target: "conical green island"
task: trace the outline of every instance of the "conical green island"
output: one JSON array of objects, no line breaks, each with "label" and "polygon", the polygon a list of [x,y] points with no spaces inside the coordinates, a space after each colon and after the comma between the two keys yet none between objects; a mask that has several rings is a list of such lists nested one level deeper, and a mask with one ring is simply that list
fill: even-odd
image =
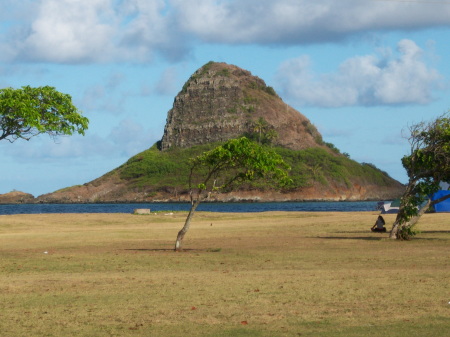
[{"label": "conical green island", "polygon": [[332,145],[323,141],[320,133],[306,117],[282,101],[273,88],[267,86],[263,80],[238,67],[222,63],[209,62],[192,75],[175,98],[173,108],[169,111],[162,139],[148,149],[130,158],[126,163],[97,179],[82,185],[69,187],[37,198],[36,202],[164,202],[188,200],[187,189],[189,159],[229,139],[245,135],[257,142],[270,146],[283,157],[292,168],[291,177],[295,185],[288,190],[276,191],[261,183],[243,186],[240,190],[211,196],[211,201],[260,201],[347,200],[378,200],[394,198],[400,195],[404,186],[370,163],[359,163],[349,158]]}]

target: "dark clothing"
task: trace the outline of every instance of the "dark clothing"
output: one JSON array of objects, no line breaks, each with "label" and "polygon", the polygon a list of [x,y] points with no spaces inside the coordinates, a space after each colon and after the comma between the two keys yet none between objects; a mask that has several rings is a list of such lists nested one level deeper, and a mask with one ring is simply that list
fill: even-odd
[{"label": "dark clothing", "polygon": [[374,232],[386,232],[386,228],[384,227],[385,223],[385,221],[381,215],[380,215],[377,220],[376,222],[371,229]]}]

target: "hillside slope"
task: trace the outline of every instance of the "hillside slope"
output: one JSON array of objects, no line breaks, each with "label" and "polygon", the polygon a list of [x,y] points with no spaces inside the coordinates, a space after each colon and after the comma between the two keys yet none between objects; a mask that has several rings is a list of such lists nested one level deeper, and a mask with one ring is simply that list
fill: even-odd
[{"label": "hillside slope", "polygon": [[291,176],[295,185],[291,190],[278,192],[256,184],[244,186],[238,191],[213,196],[211,200],[224,201],[251,200],[256,201],[321,200],[377,200],[395,198],[403,192],[403,186],[371,164],[360,164],[344,156],[333,145],[323,142],[321,135],[306,117],[283,102],[272,88],[246,70],[227,64],[210,62],[194,73],[174,100],[173,108],[169,111],[162,140],[147,150],[131,158],[121,166],[99,178],[80,186],[75,186],[38,197],[38,202],[126,202],[181,201],[187,200],[188,160],[226,140],[244,135],[273,148],[292,166]]},{"label": "hillside slope", "polygon": [[[324,149],[316,147],[303,150],[293,150],[277,147],[275,149],[292,168],[290,173],[295,185],[292,189],[285,191],[273,191],[264,186],[252,185],[243,186],[240,190],[229,193],[213,195],[210,201],[295,201],[318,200],[324,201],[363,200],[380,200],[398,197],[404,188],[401,184],[370,164],[360,164],[344,156],[335,155]],[[40,196],[37,200],[41,202],[149,202],[188,201],[187,180],[189,172],[189,159],[211,148],[214,144],[195,146],[188,148],[175,148],[164,151],[160,151],[155,143],[153,147],[131,158],[124,164],[101,177],[83,185],[70,187],[46,195]]]},{"label": "hillside slope", "polygon": [[27,203],[32,203],[34,200],[34,196],[30,194],[19,191],[13,191],[8,193],[2,194],[0,194],[0,204],[8,204]]}]

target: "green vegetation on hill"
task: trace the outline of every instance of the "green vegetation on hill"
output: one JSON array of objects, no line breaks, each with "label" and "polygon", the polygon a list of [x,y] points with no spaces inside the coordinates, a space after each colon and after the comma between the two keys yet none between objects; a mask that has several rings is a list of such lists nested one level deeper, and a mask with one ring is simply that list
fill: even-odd
[{"label": "green vegetation on hill", "polygon": [[[293,189],[310,186],[318,183],[325,186],[336,184],[349,187],[355,183],[362,184],[372,184],[380,186],[392,186],[393,180],[386,173],[378,169],[372,164],[365,163],[361,164],[343,155],[319,147],[302,150],[292,150],[275,146],[273,149],[282,156],[285,161],[291,166],[290,176],[293,181]],[[174,188],[179,192],[186,191],[189,171],[189,159],[215,147],[218,143],[213,143],[189,148],[174,148],[161,152],[156,144],[149,149],[134,156],[118,168],[120,177],[131,182],[132,187],[147,191],[161,191],[174,192]],[[260,182],[243,187],[249,189],[253,188],[266,189],[265,184]]]},{"label": "green vegetation on hill", "polygon": [[182,149],[177,148],[162,152],[158,148],[156,144],[150,148],[132,157],[124,164],[118,168],[120,175],[122,179],[133,181],[133,186],[142,188],[151,186],[153,189],[157,190],[168,187],[187,187],[187,174],[189,171],[189,158],[193,157],[204,151],[208,150],[211,147],[205,146],[192,148]]}]

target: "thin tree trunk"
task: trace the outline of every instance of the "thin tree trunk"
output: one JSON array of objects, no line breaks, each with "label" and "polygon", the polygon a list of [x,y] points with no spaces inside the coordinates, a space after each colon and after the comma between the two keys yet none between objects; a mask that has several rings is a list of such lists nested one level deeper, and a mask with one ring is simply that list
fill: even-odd
[{"label": "thin tree trunk", "polygon": [[398,239],[398,233],[400,224],[400,220],[402,217],[404,211],[403,208],[403,201],[411,192],[415,185],[416,181],[411,179],[410,179],[406,188],[401,198],[401,201],[399,211],[396,217],[396,219],[390,232],[389,238],[392,239]]},{"label": "thin tree trunk", "polygon": [[178,233],[175,245],[175,251],[181,251],[182,249],[182,241],[185,235],[189,229],[191,220],[193,216],[196,209],[200,202],[199,200],[192,201],[191,208],[187,217],[185,223],[183,227]]},{"label": "thin tree trunk", "polygon": [[390,232],[389,238],[392,239],[398,239],[398,234],[397,236],[400,226],[400,220],[402,219],[404,210],[403,203],[404,202],[401,202],[398,214],[397,213],[396,219]]},{"label": "thin tree trunk", "polygon": [[391,239],[395,239],[393,240],[397,239],[397,235],[399,227],[399,224],[397,220],[396,220],[393,225],[392,229],[391,229],[389,237]]},{"label": "thin tree trunk", "polygon": [[[404,227],[410,227],[417,223],[422,215],[426,212],[432,203],[432,199],[428,199],[427,203],[420,209],[416,216],[412,218],[407,222],[404,224],[400,226]],[[397,218],[393,225],[389,238],[392,239],[402,239],[398,237],[398,232],[400,228],[399,220],[399,216],[397,216]],[[403,210],[399,210],[399,214],[401,211]]]}]

